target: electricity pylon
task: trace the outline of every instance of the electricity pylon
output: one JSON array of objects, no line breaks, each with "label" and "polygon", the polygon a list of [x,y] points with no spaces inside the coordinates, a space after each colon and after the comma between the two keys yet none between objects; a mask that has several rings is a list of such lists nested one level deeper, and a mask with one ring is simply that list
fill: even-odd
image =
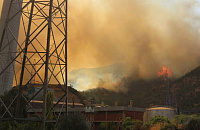
[{"label": "electricity pylon", "polygon": [[[2,32],[0,42],[0,57],[4,57],[5,54],[8,54],[9,60],[0,62],[5,64],[1,65],[0,74],[1,77],[3,74],[3,78],[9,78],[13,79],[14,85],[19,87],[18,93],[13,100],[9,106],[6,106],[0,98],[0,103],[4,104],[5,110],[0,119],[4,118],[5,113],[9,113],[10,117],[15,120],[20,119],[19,114],[22,98],[30,109],[32,109],[37,116],[39,120],[43,121],[44,127],[48,118],[49,114],[53,111],[55,119],[51,121],[55,123],[56,126],[63,111],[67,112],[67,4],[68,0],[11,0],[10,2],[8,15],[6,16],[6,20],[5,25]],[[50,84],[56,84],[56,87],[59,87],[64,93],[61,97],[56,103],[52,104],[48,110],[47,107],[47,91]],[[24,89],[33,79],[42,84],[41,89],[31,97],[28,100],[22,93]],[[37,112],[31,104],[31,100],[38,95],[38,94],[43,91],[43,101],[42,116]],[[13,27],[13,21],[18,17],[20,21],[19,33],[14,33],[17,27]],[[13,116],[10,111],[10,107],[15,100],[17,103],[16,108],[16,112]],[[5,73],[9,70],[13,73],[7,77],[6,77]],[[62,106],[58,108],[58,104],[62,101],[63,102]],[[13,45],[16,46],[14,49],[10,49]]]}]

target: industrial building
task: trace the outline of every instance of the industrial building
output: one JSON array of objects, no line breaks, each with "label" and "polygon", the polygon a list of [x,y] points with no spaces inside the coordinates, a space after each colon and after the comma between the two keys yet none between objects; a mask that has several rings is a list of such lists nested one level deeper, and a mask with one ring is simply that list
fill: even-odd
[{"label": "industrial building", "polygon": [[117,129],[121,129],[120,128],[123,122],[126,117],[131,117],[131,119],[133,119],[143,121],[144,111],[145,113],[145,108],[134,107],[124,106],[109,106],[107,107],[94,107],[92,111],[90,112],[87,111],[87,107],[85,110],[86,119],[93,124],[92,125],[92,126],[94,130],[98,130],[99,125],[102,123],[113,122],[117,127]]},{"label": "industrial building", "polygon": [[[84,105],[79,103],[68,103],[69,109],[68,107],[68,112],[71,113],[78,111],[79,112],[83,113],[86,117],[87,122],[90,122],[91,126],[90,127],[94,130],[98,130],[99,125],[102,123],[113,122],[117,127],[117,129],[120,129],[123,122],[126,117],[130,117],[133,119],[143,121],[144,111],[145,113],[145,108],[134,107],[126,106],[109,106],[105,107],[103,106],[99,107],[95,107],[87,106],[89,107],[84,107]],[[42,114],[42,101],[32,101],[32,105],[37,113]],[[35,112],[30,109],[28,111],[29,117],[31,117],[33,116]],[[63,113],[65,112],[65,109],[62,110],[64,110]],[[60,107],[62,105],[61,103]]]},{"label": "industrial building", "polygon": [[[111,122],[115,124],[118,130],[122,127],[122,124],[126,117],[130,117],[132,119],[139,120],[145,123],[146,122],[150,121],[150,119],[156,116],[163,116],[168,118],[171,119],[175,116],[177,110],[171,107],[163,106],[153,106],[149,108],[145,108],[135,107],[133,102],[134,101],[130,100],[130,103],[125,106],[118,106],[118,102],[115,102],[115,106],[112,106],[106,105],[102,102],[101,104],[94,104],[88,101],[84,100],[80,97],[79,96],[79,92],[74,89],[75,88],[69,87],[68,97],[68,113],[80,112],[86,116],[87,123],[88,122],[90,122],[90,127],[94,130],[98,130],[99,127],[101,123],[106,123]],[[36,111],[39,115],[42,115],[43,109],[43,101],[36,97],[36,99],[31,100],[30,103],[32,107],[33,107],[35,111],[29,107],[28,108],[27,113],[28,111],[28,117],[34,118],[35,114]],[[63,94],[62,93],[61,89],[52,84],[53,85],[49,85],[49,91],[53,91],[54,95],[54,100],[56,100],[58,95],[59,96]],[[55,112],[55,117],[58,111],[59,111],[61,107],[64,107],[62,113],[66,113],[66,106],[65,102],[62,101],[58,103],[57,108],[56,106],[54,110]],[[36,93],[38,91],[41,86],[40,84],[35,84],[35,89],[31,88],[32,93]],[[53,104],[56,104],[58,102],[54,101],[53,100]],[[38,96],[40,95],[39,93]]]},{"label": "industrial building", "polygon": [[147,122],[151,120],[151,118],[155,117],[156,116],[162,116],[166,117],[171,120],[172,119],[173,119],[176,114],[176,109],[171,107],[161,106],[155,106],[153,107],[147,108],[145,113],[144,116],[144,122]]}]

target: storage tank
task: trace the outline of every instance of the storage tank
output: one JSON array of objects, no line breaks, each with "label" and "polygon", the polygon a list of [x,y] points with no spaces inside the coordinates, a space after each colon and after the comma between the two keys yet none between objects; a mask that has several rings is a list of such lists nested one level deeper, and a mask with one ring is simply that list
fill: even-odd
[{"label": "storage tank", "polygon": [[144,116],[145,119],[143,120],[146,122],[150,121],[151,119],[152,118],[156,116],[163,116],[168,118],[169,119],[173,119],[176,113],[176,110],[174,108],[168,107],[150,107],[152,108],[147,108]]},{"label": "storage tank", "polygon": [[[2,45],[0,42],[0,73],[12,60],[14,56],[15,58],[16,53],[17,45],[19,30],[21,13],[18,13],[14,18],[13,16],[21,9],[23,0],[15,0],[11,3],[12,0],[4,0],[1,14],[0,25],[0,40],[1,42],[3,32],[6,25],[7,18],[9,15],[9,18],[13,17],[13,19],[8,22],[7,27],[5,30],[5,36],[4,34]],[[5,91],[9,91],[12,87],[13,86],[14,68],[14,61],[6,70],[3,74],[0,75],[0,95],[4,94]],[[11,9],[10,6],[10,4],[11,5]]]}]

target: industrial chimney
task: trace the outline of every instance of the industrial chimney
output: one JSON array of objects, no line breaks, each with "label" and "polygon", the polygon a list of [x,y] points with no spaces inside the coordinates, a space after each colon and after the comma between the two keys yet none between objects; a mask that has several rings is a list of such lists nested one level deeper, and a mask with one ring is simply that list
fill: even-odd
[{"label": "industrial chimney", "polygon": [[134,101],[130,100],[130,104],[127,106],[132,107],[133,107],[133,102]]},{"label": "industrial chimney", "polygon": [[118,106],[118,101],[115,101],[115,106]]},{"label": "industrial chimney", "polygon": [[9,68],[7,68],[0,76],[0,95],[3,95],[5,91],[9,91],[12,87],[13,86],[14,68],[14,61],[12,64],[8,67],[8,64],[12,61],[13,57],[15,57],[16,53],[17,45],[19,30],[21,13],[18,13],[22,6],[22,1],[24,0],[4,0],[1,14],[0,25],[0,73],[7,67]]}]

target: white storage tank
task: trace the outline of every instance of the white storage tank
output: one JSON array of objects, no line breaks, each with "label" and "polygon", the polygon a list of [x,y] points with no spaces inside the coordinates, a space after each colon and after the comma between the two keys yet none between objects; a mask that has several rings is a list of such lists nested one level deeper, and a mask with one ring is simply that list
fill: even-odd
[{"label": "white storage tank", "polygon": [[151,120],[151,118],[155,117],[156,116],[163,116],[168,118],[169,119],[173,119],[176,113],[176,109],[169,107],[150,107],[152,108],[147,108],[144,116],[144,121],[147,122]]},{"label": "white storage tank", "polygon": [[[13,58],[16,54],[17,44],[19,32],[20,20],[21,15],[19,12],[13,19],[8,22],[8,26],[5,31],[6,31],[6,35],[4,35],[2,44],[0,44],[0,62],[0,73],[7,65],[7,64],[11,62]],[[13,0],[12,5],[10,9],[9,8],[11,4],[11,0],[4,0],[1,14],[0,25],[0,39],[1,39],[3,32],[4,28],[6,24],[8,14],[9,12],[9,18],[13,17],[21,8],[22,6],[22,1],[24,0]],[[0,95],[4,94],[5,91],[9,91],[12,87],[13,86],[14,68],[14,61],[13,64],[8,67],[5,72],[1,75],[0,76]]]}]

